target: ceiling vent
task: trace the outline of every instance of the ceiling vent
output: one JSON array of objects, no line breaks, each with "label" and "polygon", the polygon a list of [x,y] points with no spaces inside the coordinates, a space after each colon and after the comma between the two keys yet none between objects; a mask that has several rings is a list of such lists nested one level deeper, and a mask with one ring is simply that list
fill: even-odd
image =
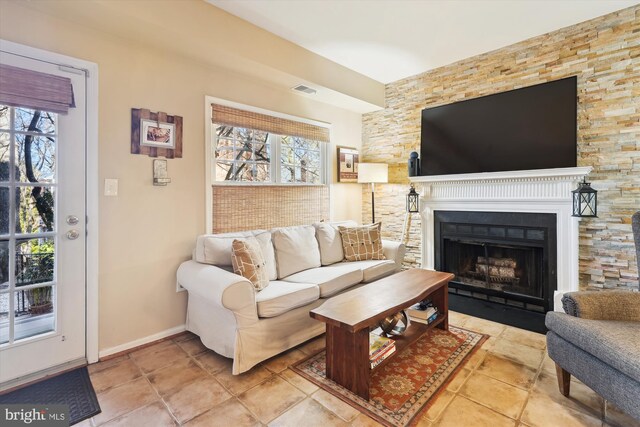
[{"label": "ceiling vent", "polygon": [[302,92],[308,94],[314,94],[318,92],[314,89],[304,85],[300,84],[301,85],[294,86],[292,89],[296,91]]}]

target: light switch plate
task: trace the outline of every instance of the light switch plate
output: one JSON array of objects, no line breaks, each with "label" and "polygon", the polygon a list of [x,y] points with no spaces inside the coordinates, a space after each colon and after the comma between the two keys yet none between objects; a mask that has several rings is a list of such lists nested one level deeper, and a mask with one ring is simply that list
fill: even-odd
[{"label": "light switch plate", "polygon": [[118,194],[118,179],[105,179],[104,194],[106,196],[117,196]]}]

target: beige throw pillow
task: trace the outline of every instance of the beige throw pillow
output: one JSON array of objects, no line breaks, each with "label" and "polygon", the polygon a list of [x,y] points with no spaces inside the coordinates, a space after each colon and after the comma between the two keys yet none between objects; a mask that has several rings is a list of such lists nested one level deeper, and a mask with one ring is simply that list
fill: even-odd
[{"label": "beige throw pillow", "polygon": [[316,236],[319,246],[321,260],[321,264],[324,266],[340,262],[344,260],[344,255],[341,235],[337,226],[354,227],[358,224],[354,221],[342,221],[340,222],[321,222],[313,224],[316,230]]},{"label": "beige throw pillow", "polygon": [[259,243],[256,238],[253,237],[241,240],[235,239],[232,243],[232,264],[234,273],[242,276],[251,281],[256,291],[259,291],[267,287],[269,283],[269,275],[264,257]]},{"label": "beige throw pillow", "polygon": [[215,265],[223,268],[232,267],[232,242],[236,239],[240,240],[255,237],[260,245],[263,256],[265,259],[270,280],[277,280],[277,272],[275,256],[270,232],[263,230],[252,230],[254,231],[228,233],[211,235],[202,235],[198,237],[196,245],[195,255],[194,259],[198,262]]},{"label": "beige throw pillow", "polygon": [[342,241],[344,254],[347,261],[378,260],[385,259],[382,248],[381,235],[381,223],[379,222],[374,224],[357,227],[347,227],[339,226],[338,228],[342,237]]},{"label": "beige throw pillow", "polygon": [[315,237],[315,228],[309,225],[271,229],[271,231],[277,264],[278,278],[281,279],[301,271],[322,266],[318,242]]}]

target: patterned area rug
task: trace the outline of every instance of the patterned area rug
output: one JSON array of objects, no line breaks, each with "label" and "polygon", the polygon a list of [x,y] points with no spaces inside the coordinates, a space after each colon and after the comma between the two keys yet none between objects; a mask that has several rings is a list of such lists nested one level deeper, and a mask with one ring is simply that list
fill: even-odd
[{"label": "patterned area rug", "polygon": [[463,363],[488,337],[485,335],[450,326],[449,332],[435,328],[428,332],[411,345],[395,355],[391,361],[374,372],[371,381],[369,402],[325,377],[325,354],[324,350],[296,364],[293,369],[317,385],[387,426],[407,426],[420,419],[419,415],[427,410],[430,402],[454,376]]}]

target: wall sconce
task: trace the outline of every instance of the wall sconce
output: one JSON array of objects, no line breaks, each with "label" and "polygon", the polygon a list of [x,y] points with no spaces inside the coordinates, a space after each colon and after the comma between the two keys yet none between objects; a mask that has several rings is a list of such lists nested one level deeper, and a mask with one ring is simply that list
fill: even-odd
[{"label": "wall sconce", "polygon": [[419,213],[419,194],[416,192],[414,184],[411,184],[409,193],[406,196],[406,209],[405,216],[402,228],[402,240],[404,244],[408,244],[409,237],[411,229],[411,225],[413,217],[413,214]]},{"label": "wall sconce", "polygon": [[590,183],[586,182],[586,176],[582,182],[578,183],[578,188],[572,192],[573,204],[573,217],[597,217],[597,190],[595,190],[591,187]]},{"label": "wall sconce", "polygon": [[153,159],[153,186],[165,186],[172,181],[168,177],[167,164],[167,160],[159,159]]},{"label": "wall sconce", "polygon": [[409,193],[407,194],[406,209],[408,213],[419,213],[419,194],[416,192],[414,184],[411,184]]}]

